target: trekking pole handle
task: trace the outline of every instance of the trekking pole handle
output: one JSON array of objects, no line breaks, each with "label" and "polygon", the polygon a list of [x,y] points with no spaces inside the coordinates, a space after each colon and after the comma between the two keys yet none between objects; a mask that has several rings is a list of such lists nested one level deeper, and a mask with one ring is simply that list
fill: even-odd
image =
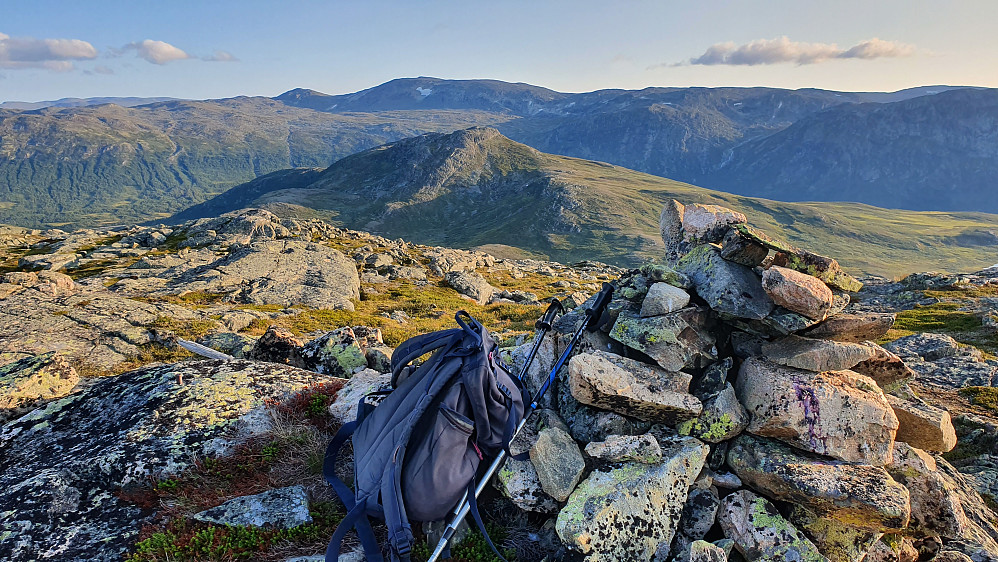
[{"label": "trekking pole handle", "polygon": [[544,314],[535,324],[535,329],[547,331],[551,329],[553,323],[556,316],[564,310],[562,303],[556,298],[552,298],[548,307]]},{"label": "trekking pole handle", "polygon": [[584,312],[588,316],[587,323],[587,329],[594,332],[599,326],[599,321],[612,299],[614,287],[609,283],[604,282],[601,290],[597,295],[594,304]]}]

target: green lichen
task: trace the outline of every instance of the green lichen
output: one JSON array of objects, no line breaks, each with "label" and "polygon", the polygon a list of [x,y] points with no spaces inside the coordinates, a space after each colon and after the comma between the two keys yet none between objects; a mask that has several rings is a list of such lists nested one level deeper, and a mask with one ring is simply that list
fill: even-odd
[{"label": "green lichen", "polygon": [[[783,552],[768,552],[765,557],[775,559],[786,556],[789,560],[795,558],[802,562],[827,562],[826,558],[819,553],[812,544],[808,541],[785,519],[779,513],[766,499],[759,497],[753,503],[751,507],[752,523],[756,529],[765,529],[768,534],[774,534],[788,538],[789,542],[777,546]],[[788,553],[792,550],[797,554],[796,558]]]},{"label": "green lichen", "polygon": [[736,425],[734,421],[728,413],[723,413],[720,417],[715,416],[708,412],[698,418],[684,422],[677,427],[677,431],[682,435],[691,435],[707,441],[715,442],[721,440],[730,435],[734,432]]}]

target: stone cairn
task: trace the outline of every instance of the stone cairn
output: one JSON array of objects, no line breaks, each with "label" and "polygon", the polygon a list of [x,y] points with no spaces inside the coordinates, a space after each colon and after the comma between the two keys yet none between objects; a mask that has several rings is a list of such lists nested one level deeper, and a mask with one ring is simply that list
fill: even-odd
[{"label": "stone cairn", "polygon": [[[745,215],[719,206],[666,204],[660,222],[667,256],[619,278],[607,325],[585,338],[525,431],[511,446],[512,454],[529,453],[529,459],[508,461],[493,484],[523,511],[548,514],[561,543],[590,561],[700,561],[747,560],[914,562],[918,560],[998,561],[994,513],[940,454],[956,446],[955,433],[948,413],[922,401],[907,387],[915,373],[898,357],[874,343],[893,325],[893,314],[842,313],[860,284],[833,260],[772,239],[747,224]],[[527,376],[527,388],[538,389],[579,321],[582,307],[560,319]],[[504,350],[511,363],[523,363],[529,344]]]}]

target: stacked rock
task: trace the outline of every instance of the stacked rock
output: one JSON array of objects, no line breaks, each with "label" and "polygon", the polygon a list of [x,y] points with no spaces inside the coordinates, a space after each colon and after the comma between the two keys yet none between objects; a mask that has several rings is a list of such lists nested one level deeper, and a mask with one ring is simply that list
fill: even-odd
[{"label": "stacked rock", "polygon": [[[922,401],[906,386],[915,374],[901,359],[874,343],[892,327],[894,315],[843,312],[860,283],[830,259],[775,240],[747,225],[743,214],[713,205],[684,205],[672,200],[663,210],[660,223],[667,257],[620,277],[604,329],[587,334],[528,431],[513,443],[512,453],[529,452],[529,460],[508,461],[495,485],[522,510],[555,515],[554,527],[562,543],[590,560],[782,560],[908,562],[931,559],[998,560],[998,516],[939,454],[957,444],[949,413]],[[560,335],[545,343],[526,380],[528,389],[538,389],[580,319],[582,306],[555,323]],[[511,361],[523,361],[528,345],[510,350]]]}]

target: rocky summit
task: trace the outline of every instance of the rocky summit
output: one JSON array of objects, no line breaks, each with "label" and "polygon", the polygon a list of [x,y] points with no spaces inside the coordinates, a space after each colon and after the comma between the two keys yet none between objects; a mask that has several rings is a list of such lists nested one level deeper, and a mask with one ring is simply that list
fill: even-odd
[{"label": "rocky summit", "polygon": [[[665,250],[659,258],[627,271],[595,262],[573,264],[505,259],[482,252],[422,246],[251,209],[173,226],[148,226],[72,233],[15,231],[5,239],[8,249],[0,292],[0,353],[0,558],[7,560],[316,560],[344,512],[318,476],[325,444],[339,425],[354,418],[360,397],[390,388],[391,349],[411,335],[450,326],[457,308],[468,309],[494,332],[506,362],[521,368],[531,347],[530,332],[547,299],[560,298],[566,307],[525,376],[526,388],[536,391],[565,348],[602,281],[616,288],[602,327],[586,334],[511,448],[513,454],[480,499],[483,516],[506,559],[560,561],[754,562],[787,560],[817,562],[998,561],[998,380],[989,337],[989,295],[998,273],[987,270],[968,276],[919,275],[902,281],[853,277],[839,261],[769,236],[749,223],[751,217],[722,206],[668,201],[658,219]],[[461,528],[450,551],[457,560],[490,560],[477,533]],[[440,532],[438,524],[425,524],[413,560],[424,560]],[[177,345],[193,339],[216,351],[216,359],[193,359]],[[342,559],[363,558],[348,540]],[[335,468],[349,482],[350,462]],[[951,327],[952,336],[921,328]]]}]

